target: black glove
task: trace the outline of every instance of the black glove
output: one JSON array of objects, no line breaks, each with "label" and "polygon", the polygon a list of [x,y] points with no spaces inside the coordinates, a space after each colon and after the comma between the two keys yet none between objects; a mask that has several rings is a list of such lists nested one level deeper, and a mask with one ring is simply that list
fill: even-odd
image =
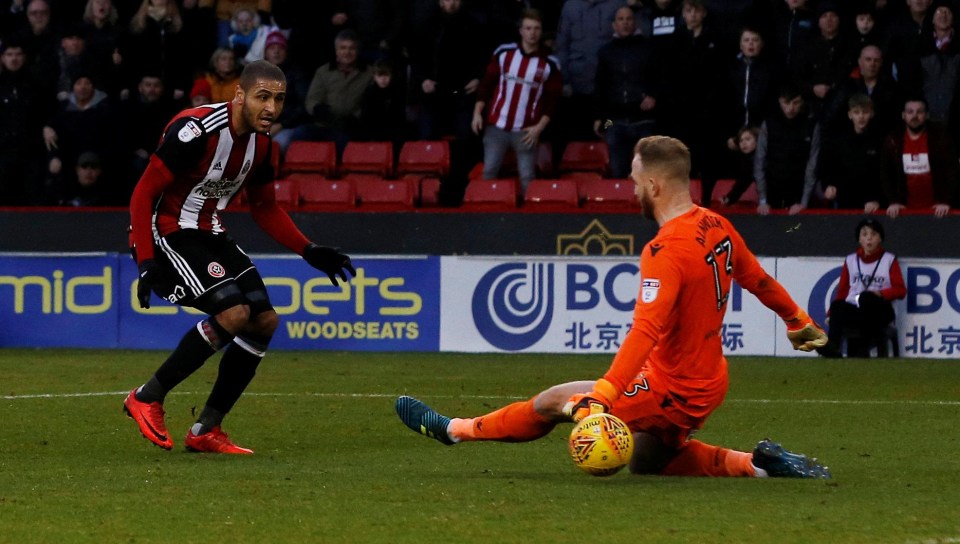
[{"label": "black glove", "polygon": [[356,272],[351,262],[350,257],[342,253],[336,248],[318,245],[314,243],[309,243],[304,250],[303,257],[307,263],[326,274],[329,278],[333,285],[338,286],[337,275],[344,281],[349,281],[345,272],[349,272],[351,276],[355,276]]},{"label": "black glove", "polygon": [[141,308],[150,309],[150,300],[153,284],[157,280],[158,272],[158,267],[153,259],[147,259],[139,264],[139,278],[137,286],[137,297]]}]

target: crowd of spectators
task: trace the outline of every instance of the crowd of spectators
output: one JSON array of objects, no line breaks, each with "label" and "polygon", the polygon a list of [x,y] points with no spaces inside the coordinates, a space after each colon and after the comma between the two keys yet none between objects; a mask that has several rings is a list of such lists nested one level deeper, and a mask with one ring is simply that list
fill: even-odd
[{"label": "crowd of spectators", "polygon": [[[242,64],[262,58],[281,67],[288,79],[288,99],[271,132],[282,150],[295,140],[333,140],[341,151],[349,140],[393,141],[397,150],[405,140],[449,139],[453,156],[451,179],[445,180],[446,202],[456,204],[472,167],[484,160],[483,177],[492,177],[512,145],[524,180],[532,177],[529,149],[548,141],[557,157],[570,140],[605,140],[611,153],[610,177],[627,177],[632,143],[641,136],[660,132],[683,139],[693,152],[694,171],[708,200],[717,179],[737,179],[733,191],[718,198],[721,205],[736,202],[755,181],[759,213],[835,207],[898,215],[905,207],[943,215],[957,205],[960,102],[954,100],[960,76],[960,40],[955,39],[956,4],[942,0],[326,0],[0,0],[0,205],[125,205],[167,120],[181,108],[231,99]],[[509,101],[533,92],[527,112],[513,119]]]}]

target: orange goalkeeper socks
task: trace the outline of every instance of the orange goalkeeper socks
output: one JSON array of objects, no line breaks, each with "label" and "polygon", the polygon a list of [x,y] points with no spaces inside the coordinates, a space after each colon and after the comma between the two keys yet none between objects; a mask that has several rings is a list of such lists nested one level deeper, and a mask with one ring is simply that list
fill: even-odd
[{"label": "orange goalkeeper socks", "polygon": [[483,440],[509,442],[519,442],[530,441],[543,437],[553,429],[555,423],[547,420],[537,414],[534,408],[534,397],[526,401],[512,403],[486,415],[467,419],[456,418],[452,419],[447,432],[456,441],[479,441]]},{"label": "orange goalkeeper socks", "polygon": [[752,462],[752,454],[735,450],[717,447],[695,440],[690,440],[680,449],[678,453],[661,472],[662,475],[679,476],[743,477],[752,477],[756,475]]}]

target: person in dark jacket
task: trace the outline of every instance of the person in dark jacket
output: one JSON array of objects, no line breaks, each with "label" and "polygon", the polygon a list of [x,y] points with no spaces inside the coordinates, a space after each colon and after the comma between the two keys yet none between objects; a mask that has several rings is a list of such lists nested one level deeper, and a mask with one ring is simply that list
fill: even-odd
[{"label": "person in dark jacket", "polygon": [[0,205],[20,205],[38,203],[42,198],[40,170],[39,166],[42,155],[42,141],[40,137],[44,104],[40,95],[36,90],[36,84],[26,65],[26,56],[23,46],[13,41],[4,42],[0,56]]},{"label": "person in dark jacket", "polygon": [[880,158],[885,134],[877,127],[872,99],[864,94],[855,94],[848,100],[848,122],[843,125],[836,125],[829,134],[825,134],[821,154],[819,177],[824,188],[824,198],[837,209],[859,209],[868,214],[874,213],[881,206],[882,192],[880,186]]},{"label": "person in dark jacket", "polygon": [[780,112],[768,117],[762,124],[756,152],[754,172],[759,198],[758,214],[765,215],[772,209],[787,209],[792,216],[808,207],[816,180],[815,176],[819,151],[819,125],[806,113],[800,87],[794,84],[784,84],[779,94]]},{"label": "person in dark jacket", "polygon": [[890,134],[885,141],[880,172],[883,191],[888,203],[887,215],[895,219],[903,209],[931,211],[938,217],[944,217],[950,210],[957,186],[958,159],[953,142],[943,125],[928,120],[926,99],[918,95],[906,99],[902,114],[904,129]]},{"label": "person in dark jacket", "polygon": [[664,83],[654,45],[646,36],[635,34],[636,26],[633,10],[627,6],[617,10],[613,24],[614,39],[599,49],[595,88],[596,113],[593,130],[606,140],[610,155],[610,170],[613,178],[625,178],[629,175],[633,153],[633,147],[640,138],[654,134],[656,127],[657,98]]}]

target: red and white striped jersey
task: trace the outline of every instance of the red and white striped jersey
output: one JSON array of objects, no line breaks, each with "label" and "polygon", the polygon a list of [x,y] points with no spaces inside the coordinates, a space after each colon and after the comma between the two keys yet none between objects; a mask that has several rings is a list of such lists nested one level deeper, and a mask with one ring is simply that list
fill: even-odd
[{"label": "red and white striped jersey", "polygon": [[525,53],[518,42],[500,45],[494,53],[478,90],[478,99],[488,105],[487,123],[506,131],[517,131],[537,123],[544,115],[551,116],[562,90],[562,80],[558,60],[541,48],[532,54]]},{"label": "red and white striped jersey", "polygon": [[237,194],[245,183],[259,184],[272,182],[274,173],[271,161],[271,140],[269,136],[252,132],[239,137],[230,124],[232,103],[218,103],[185,110],[173,118],[165,129],[155,154],[174,175],[175,180],[161,195],[154,210],[154,235],[165,236],[180,229],[197,229],[219,233],[225,232],[218,215]]}]

